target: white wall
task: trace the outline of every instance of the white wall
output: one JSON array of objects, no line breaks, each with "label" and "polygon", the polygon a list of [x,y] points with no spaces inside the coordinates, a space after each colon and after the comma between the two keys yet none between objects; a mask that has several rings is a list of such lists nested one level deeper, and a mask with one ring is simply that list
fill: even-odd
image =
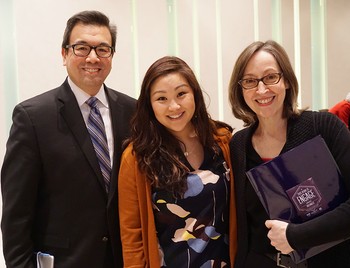
[{"label": "white wall", "polygon": [[[238,55],[248,44],[257,39],[264,40],[272,38],[282,43],[290,56],[300,79],[301,93],[301,104],[316,109],[327,108],[343,98],[350,89],[346,83],[350,66],[350,39],[347,33],[350,23],[350,1],[346,0],[241,0],[150,0],[144,1],[128,0],[63,0],[59,1],[49,0],[0,0],[0,164],[2,161],[11,120],[11,112],[16,103],[52,88],[62,83],[66,75],[60,53],[60,46],[66,21],[74,13],[88,9],[97,9],[107,14],[118,27],[117,52],[114,58],[114,67],[106,83],[111,87],[137,98],[141,81],[147,67],[158,58],[168,54],[180,56],[194,69],[204,89],[208,94],[208,105],[212,117],[230,123],[233,127],[242,128],[242,123],[232,117],[227,97],[227,86],[234,62]],[[317,68],[318,58],[325,61],[324,73],[320,73]],[[319,81],[324,81],[325,88],[315,88]],[[324,38],[322,43],[315,41],[317,37]],[[0,267],[4,267],[2,259],[0,259]],[[319,15],[323,11],[320,25]],[[321,108],[318,99],[324,103]]]}]

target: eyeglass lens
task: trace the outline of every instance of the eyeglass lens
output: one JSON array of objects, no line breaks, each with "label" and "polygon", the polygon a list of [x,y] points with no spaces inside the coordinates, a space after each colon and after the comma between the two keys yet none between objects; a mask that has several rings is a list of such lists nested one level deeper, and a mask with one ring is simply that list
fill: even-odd
[{"label": "eyeglass lens", "polygon": [[72,45],[74,53],[77,56],[85,57],[89,55],[92,49],[94,49],[97,56],[106,58],[107,57],[111,56],[112,52],[112,47],[106,46],[93,46],[78,44],[76,45]]},{"label": "eyeglass lens", "polygon": [[266,85],[270,85],[277,84],[279,81],[282,75],[283,74],[277,73],[271,73],[273,74],[269,74],[259,79],[249,78],[247,79],[243,79],[239,82],[243,88],[248,89],[255,88],[259,83],[261,81]]}]

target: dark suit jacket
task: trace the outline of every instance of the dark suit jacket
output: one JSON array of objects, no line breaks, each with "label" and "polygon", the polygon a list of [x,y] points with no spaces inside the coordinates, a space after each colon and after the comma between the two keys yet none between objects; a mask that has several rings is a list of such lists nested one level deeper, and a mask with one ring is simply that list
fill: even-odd
[{"label": "dark suit jacket", "polygon": [[105,192],[102,176],[92,143],[76,99],[66,80],[61,86],[21,103],[16,106],[13,113],[13,123],[7,145],[7,149],[1,173],[1,185],[3,201],[3,213],[1,226],[3,234],[3,249],[7,267],[34,267],[33,252],[40,251],[54,255],[55,259],[55,268],[75,268],[122,267],[122,259],[117,208],[117,179],[120,162],[122,141],[126,138],[130,130],[129,121],[135,109],[135,100],[128,96],[105,87],[106,94],[110,107],[114,139],[114,151],[113,168],[109,195]]}]

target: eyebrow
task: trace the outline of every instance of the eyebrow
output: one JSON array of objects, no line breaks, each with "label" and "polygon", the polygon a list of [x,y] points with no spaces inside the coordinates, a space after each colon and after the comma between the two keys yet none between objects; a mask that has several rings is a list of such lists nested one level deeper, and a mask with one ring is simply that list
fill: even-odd
[{"label": "eyebrow", "polygon": [[[281,72],[280,70],[275,68],[276,67],[270,67],[266,69],[266,71],[265,69],[263,73],[266,75],[271,73],[274,72]],[[247,73],[242,75],[244,76],[242,77],[249,76],[255,76],[256,78],[256,75],[252,73]]]},{"label": "eyebrow", "polygon": [[183,87],[191,88],[190,87],[188,84],[184,83],[185,84],[181,84],[176,87],[175,90],[177,90]]},{"label": "eyebrow", "polygon": [[[75,42],[73,43],[75,44],[90,45],[89,43],[83,40],[79,40]],[[101,42],[101,43],[96,46],[111,46],[110,44],[103,42]]]},{"label": "eyebrow", "polygon": [[[175,87],[175,91],[183,87],[191,88],[190,87],[188,84],[181,84]],[[166,91],[161,89],[156,91],[150,96],[152,96],[158,93],[165,93]]]}]

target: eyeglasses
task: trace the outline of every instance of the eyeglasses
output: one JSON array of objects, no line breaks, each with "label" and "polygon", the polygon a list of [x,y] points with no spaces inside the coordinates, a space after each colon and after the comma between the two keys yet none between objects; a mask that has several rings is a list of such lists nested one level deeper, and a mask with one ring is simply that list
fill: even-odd
[{"label": "eyeglasses", "polygon": [[260,81],[261,81],[266,85],[272,85],[277,84],[280,80],[283,74],[281,73],[271,73],[259,79],[249,78],[240,80],[238,83],[239,84],[245,89],[251,89],[257,87]]},{"label": "eyeglasses", "polygon": [[87,57],[90,53],[92,49],[94,49],[97,56],[102,58],[106,58],[110,57],[113,53],[114,51],[113,47],[105,45],[92,46],[85,44],[75,44],[71,45],[66,45],[66,48],[72,48],[75,55],[79,57]]}]

